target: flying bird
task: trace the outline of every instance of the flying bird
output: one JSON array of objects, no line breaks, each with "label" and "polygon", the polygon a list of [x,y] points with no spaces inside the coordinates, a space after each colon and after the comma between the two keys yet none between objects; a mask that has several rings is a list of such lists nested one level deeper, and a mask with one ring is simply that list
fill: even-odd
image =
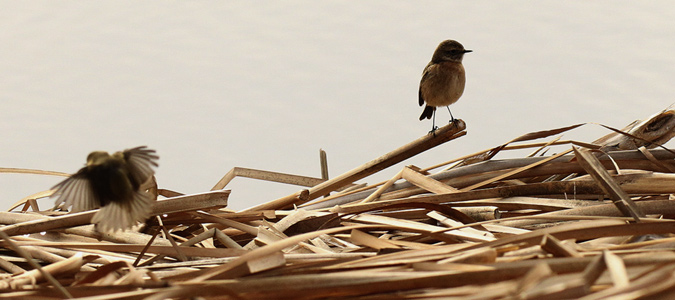
[{"label": "flying bird", "polygon": [[72,207],[72,212],[77,212],[101,208],[92,218],[92,223],[96,224],[98,231],[107,232],[127,229],[140,222],[144,222],[150,215],[152,202],[156,199],[140,187],[154,175],[153,167],[159,166],[156,161],[159,157],[155,154],[155,150],[148,149],[145,145],[111,154],[103,151],[96,151],[88,154],[86,166],[51,189],[55,189],[54,196],[58,197],[55,203],[57,208],[63,204],[64,209]]}]

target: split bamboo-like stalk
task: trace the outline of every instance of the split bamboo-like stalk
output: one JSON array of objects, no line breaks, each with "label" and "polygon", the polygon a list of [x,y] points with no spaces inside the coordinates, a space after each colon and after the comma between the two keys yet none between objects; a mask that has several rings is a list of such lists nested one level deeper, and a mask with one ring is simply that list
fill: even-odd
[{"label": "split bamboo-like stalk", "polygon": [[293,204],[297,205],[319,197],[343,187],[411,157],[439,145],[462,136],[466,134],[465,130],[466,126],[463,120],[456,120],[456,121],[437,130],[432,134],[428,134],[418,139],[373,160],[338,176],[314,186],[309,189],[308,199],[301,199],[293,195],[247,209],[244,211],[250,211],[270,209],[280,209],[287,208]]}]

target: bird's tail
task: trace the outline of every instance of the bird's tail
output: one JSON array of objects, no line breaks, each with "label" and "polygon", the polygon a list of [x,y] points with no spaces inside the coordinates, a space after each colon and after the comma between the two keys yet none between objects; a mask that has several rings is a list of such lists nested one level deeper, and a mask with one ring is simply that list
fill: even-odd
[{"label": "bird's tail", "polygon": [[435,110],[435,107],[427,105],[426,105],[423,112],[422,113],[419,118],[420,122],[421,121],[425,119],[431,119]]},{"label": "bird's tail", "polygon": [[101,232],[114,232],[120,230],[125,230],[130,228],[139,222],[143,222],[150,216],[152,202],[151,198],[144,192],[136,191],[133,200],[124,202],[112,202],[107,205],[102,207],[92,218],[92,223],[97,224],[97,229]]}]

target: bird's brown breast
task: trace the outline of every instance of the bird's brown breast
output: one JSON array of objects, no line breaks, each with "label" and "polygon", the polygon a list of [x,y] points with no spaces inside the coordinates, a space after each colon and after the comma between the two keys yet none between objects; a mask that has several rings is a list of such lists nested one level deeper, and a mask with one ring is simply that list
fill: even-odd
[{"label": "bird's brown breast", "polygon": [[462,64],[455,62],[444,62],[436,64],[430,64],[425,71],[422,82],[420,84],[420,91],[425,103],[430,106],[446,106],[454,103],[460,98],[463,93],[465,85],[465,72]]}]

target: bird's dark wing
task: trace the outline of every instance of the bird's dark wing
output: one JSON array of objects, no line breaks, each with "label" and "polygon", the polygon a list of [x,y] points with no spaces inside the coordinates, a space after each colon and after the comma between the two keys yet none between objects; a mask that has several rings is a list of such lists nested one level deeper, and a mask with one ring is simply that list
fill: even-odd
[{"label": "bird's dark wing", "polygon": [[422,88],[426,81],[428,81],[432,76],[433,78],[433,72],[431,72],[432,68],[434,65],[431,61],[424,69],[420,83],[419,92],[419,106],[420,106],[424,105],[425,101],[423,97]]},{"label": "bird's dark wing", "polygon": [[145,146],[141,146],[135,148],[124,150],[123,155],[132,178],[138,186],[146,182],[154,173],[153,166],[157,167],[158,165],[156,161],[159,157],[155,154],[155,150],[149,149]]},{"label": "bird's dark wing", "polygon": [[55,203],[56,207],[57,207],[63,203],[63,208],[68,208],[72,206],[72,212],[77,212],[91,210],[99,207],[100,205],[92,189],[89,181],[85,175],[86,169],[86,167],[64,180],[51,189],[56,189],[53,195],[58,197]]}]

